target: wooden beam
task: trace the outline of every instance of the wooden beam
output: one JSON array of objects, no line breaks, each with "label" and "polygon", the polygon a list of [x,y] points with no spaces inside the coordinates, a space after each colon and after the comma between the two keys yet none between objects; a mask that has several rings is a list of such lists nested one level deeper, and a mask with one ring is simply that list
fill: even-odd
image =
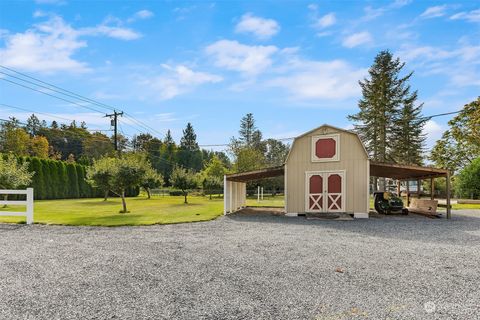
[{"label": "wooden beam", "polygon": [[451,219],[451,206],[450,201],[451,193],[450,178],[450,174],[451,173],[447,172],[446,181],[446,198],[447,210],[446,208],[447,214],[447,219]]},{"label": "wooden beam", "polygon": [[401,181],[399,180],[397,180],[397,194],[400,198],[401,194]]}]

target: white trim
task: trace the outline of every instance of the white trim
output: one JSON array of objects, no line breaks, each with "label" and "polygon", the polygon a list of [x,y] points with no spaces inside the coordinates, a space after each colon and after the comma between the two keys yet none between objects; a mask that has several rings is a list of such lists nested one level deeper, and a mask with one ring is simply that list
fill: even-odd
[{"label": "white trim", "polygon": [[224,175],[224,196],[223,194],[224,198],[224,215],[228,214],[227,213],[227,177],[228,176]]},{"label": "white trim", "polygon": [[360,137],[356,132],[340,128],[326,124],[324,124],[312,130],[311,130],[296,137],[295,137],[293,141],[289,152],[286,158],[285,163],[287,163],[289,159],[293,149],[296,141],[299,139],[304,137],[324,127],[326,127],[342,132],[355,135],[360,143],[363,149],[367,159],[369,159],[369,155],[363,142]]},{"label": "white trim", "polygon": [[[311,161],[314,162],[327,162],[340,161],[340,134],[336,133],[338,134],[334,134],[316,135],[311,137]],[[335,142],[335,155],[331,158],[321,158],[317,157],[316,152],[316,144],[318,140],[323,139],[329,139],[329,138],[334,140]]]},{"label": "white trim", "polygon": [[370,161],[371,160],[367,159],[367,191],[367,205],[366,212],[369,213],[370,209]]},{"label": "white trim", "polygon": [[288,195],[287,190],[287,166],[285,163],[284,168],[284,210],[286,214],[287,212],[287,199]]},{"label": "white trim", "polygon": [[[324,171],[305,171],[305,212],[346,212],[346,170],[328,170]],[[328,193],[328,177],[333,174],[339,174],[342,179],[341,189],[342,187],[341,200],[341,208],[337,210],[332,210],[328,209],[328,197],[330,197],[330,193]],[[309,205],[310,201],[309,182],[309,178],[314,175],[318,175],[322,176],[323,189],[322,202],[323,200],[322,210],[311,210]]]}]

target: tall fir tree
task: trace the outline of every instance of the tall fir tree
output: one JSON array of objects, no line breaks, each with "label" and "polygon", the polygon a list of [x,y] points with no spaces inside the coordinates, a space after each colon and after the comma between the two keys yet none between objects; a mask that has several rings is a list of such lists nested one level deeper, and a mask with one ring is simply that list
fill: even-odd
[{"label": "tall fir tree", "polygon": [[405,99],[401,108],[396,114],[394,118],[394,125],[392,131],[391,146],[393,159],[398,163],[421,165],[423,164],[423,151],[426,137],[423,131],[427,118],[422,117],[422,111],[423,103],[416,106],[417,94],[417,90]]},{"label": "tall fir tree", "polygon": [[199,148],[196,138],[197,139],[195,132],[191,123],[187,123],[186,127],[183,131],[183,135],[180,141],[180,149],[191,151],[195,151],[200,149]]},{"label": "tall fir tree", "polygon": [[181,166],[185,168],[193,169],[195,171],[201,171],[203,164],[202,157],[202,153],[199,148],[197,141],[197,137],[191,123],[188,123],[186,127],[183,131],[183,135],[180,141],[180,146],[178,154],[178,161]]},{"label": "tall fir tree", "polygon": [[363,96],[359,102],[359,112],[348,116],[348,119],[354,122],[355,131],[360,135],[370,155],[371,159],[382,162],[394,162],[389,142],[393,136],[393,132],[396,115],[402,106],[403,102],[410,97],[408,82],[413,73],[409,73],[402,77],[400,74],[405,64],[400,61],[399,58],[394,59],[392,54],[388,51],[382,51],[376,56],[373,64],[369,70],[369,77],[359,82],[361,87]]}]

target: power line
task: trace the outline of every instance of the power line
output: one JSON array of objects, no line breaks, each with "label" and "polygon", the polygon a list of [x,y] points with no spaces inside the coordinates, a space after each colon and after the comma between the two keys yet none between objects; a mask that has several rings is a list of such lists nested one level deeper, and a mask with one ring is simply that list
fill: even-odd
[{"label": "power line", "polygon": [[457,110],[459,111],[450,112],[446,113],[436,114],[429,116],[425,116],[419,119],[430,119],[436,117],[444,116],[447,115],[456,114],[462,112],[462,110]]},{"label": "power line", "polygon": [[[10,68],[0,65],[0,68],[2,68],[23,76],[24,77],[31,79],[46,85],[67,93],[67,94],[71,95],[80,100],[88,100],[84,102],[89,102],[96,105],[112,111],[114,110],[114,107],[108,105],[97,101],[62,88],[52,84],[26,74]],[[4,73],[5,74],[18,79],[19,78],[12,75]],[[58,91],[48,88],[52,91],[54,91],[58,92]],[[30,82],[26,80],[22,79],[21,80],[28,82]],[[59,93],[67,95],[64,93],[60,92]],[[41,85],[35,84],[39,87]]]},{"label": "power line", "polygon": [[85,108],[95,112],[103,114],[103,112],[99,110],[81,104],[64,98],[56,96],[40,90],[21,84],[4,78],[0,78],[0,80],[6,81],[13,84],[32,90],[57,99],[62,100],[66,102],[74,104],[82,108]]},{"label": "power line", "polygon": [[33,112],[31,113],[43,115],[54,118],[60,119],[61,120],[72,121],[74,120],[47,113],[35,111],[25,108],[11,105],[2,103],[0,103],[0,106],[4,106],[4,107],[16,109],[28,112]]},{"label": "power line", "polygon": [[[110,111],[114,111],[115,107],[102,103],[92,99],[62,88],[52,84],[26,74],[4,66],[0,64],[0,68],[5,69],[25,77],[41,83],[46,85],[41,85],[37,83],[0,71],[3,74],[14,78],[54,92],[95,105],[101,107]],[[137,119],[131,115],[125,112],[125,115],[139,126],[140,128],[152,131],[162,136],[163,134],[151,127],[145,123]],[[135,128],[135,129],[141,132],[144,130],[139,130]],[[87,108],[91,110],[94,108]],[[102,111],[95,110],[94,110],[98,112]],[[8,81],[14,83],[16,82],[10,81]],[[44,91],[38,91],[42,93]]]}]

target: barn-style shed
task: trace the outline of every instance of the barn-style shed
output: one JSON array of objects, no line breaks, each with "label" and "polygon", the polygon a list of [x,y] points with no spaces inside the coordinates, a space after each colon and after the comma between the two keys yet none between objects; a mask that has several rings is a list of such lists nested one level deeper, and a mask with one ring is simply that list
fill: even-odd
[{"label": "barn-style shed", "polygon": [[[284,166],[228,175],[225,176],[224,187],[225,214],[234,212],[245,206],[246,190],[246,182],[259,179],[284,175],[285,203],[285,212],[289,214],[335,212],[342,212],[351,213],[357,216],[368,216],[370,206],[369,189],[371,170],[375,176],[386,177],[404,180],[432,179],[436,177],[448,177],[448,170],[423,167],[396,165],[372,162],[369,159],[368,154],[357,133],[325,124],[295,138]],[[448,216],[450,211],[448,207]]]}]

